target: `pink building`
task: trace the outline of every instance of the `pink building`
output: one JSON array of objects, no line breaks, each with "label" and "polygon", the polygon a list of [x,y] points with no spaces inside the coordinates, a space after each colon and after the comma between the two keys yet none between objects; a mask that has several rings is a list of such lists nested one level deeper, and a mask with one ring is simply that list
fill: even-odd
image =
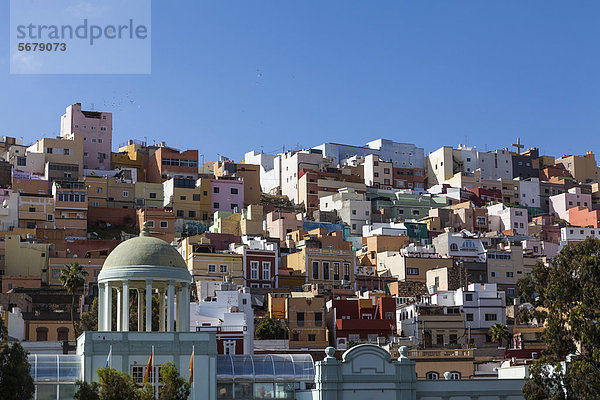
[{"label": "pink building", "polygon": [[279,238],[280,241],[284,241],[288,233],[302,229],[304,221],[302,215],[300,214],[289,213],[277,211],[273,211],[266,215],[266,229],[269,237],[274,238]]},{"label": "pink building", "polygon": [[490,206],[487,207],[488,213],[490,220],[490,230],[497,231],[514,230],[515,234],[520,235],[528,235],[528,213],[527,209],[523,208],[508,207],[501,203]]},{"label": "pink building", "polygon": [[227,179],[219,178],[217,179],[211,179],[211,212],[213,213],[218,211],[237,212],[241,212],[244,204],[244,184],[242,179]]},{"label": "pink building", "polygon": [[83,135],[84,140],[83,151],[83,169],[103,169],[107,170],[111,169],[112,129],[112,113],[92,111],[81,111],[81,103],[76,103],[66,108],[66,112],[61,119],[61,136],[69,138],[77,134]]},{"label": "pink building", "polygon": [[584,207],[588,209],[592,206],[592,198],[591,194],[585,194],[581,192],[581,188],[577,187],[570,188],[567,193],[558,194],[549,198],[549,212],[551,215],[555,215],[564,220],[569,221],[569,209],[576,207]]}]

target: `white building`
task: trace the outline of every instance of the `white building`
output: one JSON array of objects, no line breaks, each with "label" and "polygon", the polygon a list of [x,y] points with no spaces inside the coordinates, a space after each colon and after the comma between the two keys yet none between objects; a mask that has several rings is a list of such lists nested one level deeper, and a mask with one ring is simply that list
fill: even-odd
[{"label": "white building", "polygon": [[288,197],[294,204],[298,204],[299,200],[298,188],[299,172],[303,169],[318,171],[325,166],[328,162],[320,152],[311,149],[293,152],[289,152],[279,155],[281,166],[281,194]]},{"label": "white building", "polygon": [[270,193],[273,191],[277,191],[280,189],[281,181],[281,165],[280,163],[281,159],[280,155],[265,154],[260,152],[252,151],[245,154],[244,159],[244,163],[251,164],[260,165],[260,176],[261,192]]},{"label": "white building", "polygon": [[585,194],[581,192],[581,188],[577,187],[570,188],[567,193],[562,193],[549,197],[549,214],[558,216],[562,220],[569,221],[569,216],[568,209],[576,207],[587,207],[589,210],[592,206],[592,198],[590,194]]},{"label": "white building", "polygon": [[485,249],[481,240],[470,232],[466,230],[457,233],[445,232],[432,239],[432,243],[437,253],[443,257],[452,257],[459,260],[468,261],[485,262]]},{"label": "white building", "polygon": [[407,229],[403,223],[389,222],[391,223],[379,223],[365,224],[362,228],[362,237],[379,236],[407,236]]},{"label": "white building", "polygon": [[216,291],[216,297],[209,301],[202,301],[198,303],[191,303],[190,310],[190,330],[197,332],[216,332],[217,350],[218,354],[253,354],[254,344],[254,313],[251,306],[251,296],[248,288],[239,288],[229,283],[223,283],[220,291]]},{"label": "white building", "polygon": [[11,311],[4,311],[0,305],[0,318],[3,320],[5,328],[7,329],[8,341],[23,341],[25,338],[25,325],[23,317],[21,310],[17,307],[13,307]]},{"label": "white building", "polygon": [[[528,213],[527,209],[522,208],[508,207],[502,203],[498,203],[487,207],[488,211],[488,216],[490,216],[490,229],[497,228],[495,229],[501,231],[513,229],[517,235],[528,235]],[[497,216],[500,220],[495,220],[499,222],[499,226],[494,226],[493,220],[492,216]]]},{"label": "white building", "polygon": [[334,143],[325,143],[313,148],[322,151],[323,156],[331,159],[334,164],[343,164],[346,159],[356,156],[366,156],[371,154],[378,155],[382,161],[392,161],[394,168],[425,168],[424,163],[424,149],[412,144],[395,142],[387,139],[377,139],[367,143],[365,146],[356,146]]},{"label": "white building", "polygon": [[342,188],[336,193],[326,196],[320,198],[320,211],[336,211],[338,215],[346,225],[350,226],[352,235],[357,236],[361,236],[364,226],[370,222],[371,202],[366,200],[364,194],[357,193],[353,188]]},{"label": "white building", "polygon": [[576,227],[562,227],[561,230],[561,243],[560,241],[561,248],[568,244],[580,242],[584,241],[587,237],[592,237],[596,239],[600,239],[600,229],[596,228]]},{"label": "white building", "polygon": [[519,203],[521,205],[529,207],[539,208],[541,207],[540,196],[540,183],[539,178],[530,178],[523,180],[519,180],[520,184],[520,190],[519,190],[521,197]]}]

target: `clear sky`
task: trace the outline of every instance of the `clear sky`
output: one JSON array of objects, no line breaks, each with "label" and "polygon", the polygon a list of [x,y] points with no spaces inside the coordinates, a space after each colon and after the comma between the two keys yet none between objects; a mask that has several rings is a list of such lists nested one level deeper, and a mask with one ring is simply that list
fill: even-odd
[{"label": "clear sky", "polygon": [[183,149],[197,148],[207,161],[216,159],[217,153],[237,160],[252,149],[273,152],[282,148],[311,147],[327,141],[361,145],[380,137],[424,146],[426,153],[444,145],[454,146],[465,142],[482,150],[509,146],[519,136],[526,147],[538,146],[544,154],[583,153],[588,150],[600,152],[600,1],[487,1],[365,1],[254,1],[154,0],[152,7],[152,75],[9,75],[8,1],[0,2],[0,30],[4,39],[0,41],[0,135],[22,137],[27,142],[59,132],[60,115],[70,103],[81,102],[84,108],[113,112],[114,146],[130,138],[160,142]]}]

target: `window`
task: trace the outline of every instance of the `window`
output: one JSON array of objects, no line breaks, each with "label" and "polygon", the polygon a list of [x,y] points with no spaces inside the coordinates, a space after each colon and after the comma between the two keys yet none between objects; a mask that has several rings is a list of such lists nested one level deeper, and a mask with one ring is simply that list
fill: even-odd
[{"label": "window", "polygon": [[220,274],[221,273],[227,273],[228,271],[228,265],[221,264],[219,267]]},{"label": "window", "polygon": [[213,204],[213,208],[217,209],[220,208],[220,203],[218,202],[214,202]]},{"label": "window", "polygon": [[458,343],[458,339],[456,334],[450,334],[449,337],[449,345],[457,345]]},{"label": "window", "polygon": [[57,329],[57,340],[60,341],[64,341],[68,340],[68,338],[69,328],[63,327],[61,327]]},{"label": "window", "polygon": [[56,279],[59,278],[61,270],[57,268],[58,269],[52,269],[52,278]]},{"label": "window", "polygon": [[485,316],[485,321],[496,321],[497,319],[497,315],[492,313],[486,313]]},{"label": "window", "polygon": [[419,269],[417,268],[407,268],[407,275],[419,275]]},{"label": "window", "polygon": [[334,262],[333,265],[333,279],[337,281],[340,279],[340,263],[338,262]]},{"label": "window", "polygon": [[292,336],[292,341],[299,341],[299,333],[293,333]]},{"label": "window", "polygon": [[213,189],[213,193],[219,193],[220,189],[219,187],[214,187]]},{"label": "window", "polygon": [[188,211],[188,217],[191,218],[195,218],[196,216],[196,211]]},{"label": "window", "polygon": [[122,193],[122,197],[127,198],[128,198],[129,194],[129,192],[127,191],[123,191]]},{"label": "window", "polygon": [[458,245],[456,243],[452,243],[450,246],[450,250],[453,251],[458,251]]},{"label": "window", "polygon": [[47,148],[46,151],[47,154],[51,154],[53,153],[53,149],[51,148]]},{"label": "window", "polygon": [[271,262],[262,262],[262,280],[270,280],[271,278]]},{"label": "window", "polygon": [[460,380],[461,378],[461,373],[456,371],[452,371],[450,374],[450,380]]},{"label": "window", "polygon": [[168,221],[160,221],[160,228],[168,228]]},{"label": "window", "polygon": [[36,330],[36,341],[48,341],[48,329],[44,327],[38,327]]},{"label": "window", "polygon": [[431,371],[426,373],[426,379],[429,380],[439,380],[439,373],[437,372]]},{"label": "window", "polygon": [[352,215],[356,215],[357,213],[357,211],[356,210],[352,210]]},{"label": "window", "polygon": [[149,194],[149,198],[151,199],[155,199],[157,198],[157,194],[154,192],[150,192]]},{"label": "window", "polygon": [[98,140],[98,143],[102,143],[103,141],[102,137],[101,139],[100,137]]},{"label": "window", "polygon": [[236,203],[231,203],[231,210],[237,211],[239,209],[239,205]]},{"label": "window", "polygon": [[385,319],[392,320],[394,319],[394,313],[392,312],[385,312]]},{"label": "window", "polygon": [[362,314],[362,319],[369,320],[371,320],[372,319],[372,315],[370,314]]},{"label": "window", "polygon": [[24,157],[17,157],[17,166],[26,166],[26,158]]},{"label": "window", "polygon": [[193,194],[193,201],[200,201],[200,194]]},{"label": "window", "polygon": [[316,335],[314,334],[308,334],[308,341],[316,341]]},{"label": "window", "polygon": [[497,276],[497,272],[495,271],[491,271],[491,277],[496,277]]},{"label": "window", "polygon": [[155,224],[154,225],[154,220],[148,220],[147,222],[146,220],[147,227],[150,228],[154,228]]},{"label": "window", "polygon": [[465,294],[465,301],[473,301],[473,294],[469,293]]},{"label": "window", "polygon": [[467,313],[466,316],[466,321],[472,321],[474,320],[474,316],[473,313]]},{"label": "window", "polygon": [[348,263],[344,263],[343,267],[344,277],[343,277],[345,281],[350,281],[350,264]]},{"label": "window", "polygon": [[258,280],[258,274],[259,262],[257,261],[252,261],[250,262],[251,270],[251,279],[256,280]]},{"label": "window", "polygon": [[216,265],[214,264],[209,264],[208,267],[208,272],[212,272],[212,273],[216,272]]},{"label": "window", "polygon": [[230,194],[238,194],[238,189],[236,188],[230,188]]},{"label": "window", "polygon": [[322,326],[323,318],[323,313],[321,312],[315,312],[314,314],[315,322],[315,326]]},{"label": "window", "polygon": [[325,280],[329,280],[330,278],[330,263],[325,261],[322,263],[323,271],[323,279]]},{"label": "window", "polygon": [[312,264],[312,276],[315,280],[319,279],[319,262],[317,261],[313,261]]},{"label": "window", "polygon": [[176,215],[177,213],[177,217],[184,217],[184,210],[177,210]]},{"label": "window", "polygon": [[224,341],[223,342],[224,354],[227,355],[231,354],[235,354],[235,349],[236,341],[234,340],[226,340]]},{"label": "window", "polygon": [[47,221],[53,221],[53,219],[54,219],[52,214],[48,214],[47,217]]},{"label": "window", "polygon": [[515,277],[514,276],[514,272],[510,271],[507,271],[506,273],[506,277],[509,278]]},{"label": "window", "polygon": [[95,201],[93,203],[92,201],[92,206],[95,207],[99,207],[99,202]]},{"label": "window", "polygon": [[297,312],[297,325],[300,326],[304,326],[304,312]]}]

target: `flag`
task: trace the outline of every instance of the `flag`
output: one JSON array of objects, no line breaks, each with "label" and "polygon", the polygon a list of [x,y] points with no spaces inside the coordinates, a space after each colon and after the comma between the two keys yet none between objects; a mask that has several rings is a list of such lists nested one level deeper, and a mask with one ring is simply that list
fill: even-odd
[{"label": "flag", "polygon": [[189,364],[189,368],[188,368],[190,372],[189,382],[190,386],[193,382],[193,374],[194,376],[193,370],[194,352],[194,348],[193,348]]},{"label": "flag", "polygon": [[151,369],[152,371],[153,365],[153,349],[154,351],[153,347],[152,349],[144,375],[143,381],[142,385],[144,386],[147,384],[150,374]]},{"label": "flag", "polygon": [[110,348],[107,358],[105,367],[109,367],[111,363],[112,351],[112,346],[111,344]]}]

